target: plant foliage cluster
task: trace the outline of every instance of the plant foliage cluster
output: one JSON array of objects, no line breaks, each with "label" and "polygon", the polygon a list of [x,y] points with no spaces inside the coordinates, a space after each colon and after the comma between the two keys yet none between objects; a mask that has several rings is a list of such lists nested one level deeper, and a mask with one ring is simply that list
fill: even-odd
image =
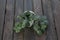
[{"label": "plant foliage cluster", "polygon": [[20,31],[23,30],[25,28],[32,28],[38,35],[42,35],[45,31],[47,27],[48,23],[46,16],[40,16],[35,14],[34,12],[30,11],[26,11],[22,14],[21,14],[18,16],[17,17],[20,21],[16,23],[15,22],[15,26],[14,29],[16,33],[22,32]]}]

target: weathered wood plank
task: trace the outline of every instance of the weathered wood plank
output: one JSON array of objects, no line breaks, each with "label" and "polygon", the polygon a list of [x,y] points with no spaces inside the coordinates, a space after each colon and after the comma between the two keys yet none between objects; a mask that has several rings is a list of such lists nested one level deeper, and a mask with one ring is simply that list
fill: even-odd
[{"label": "weathered wood plank", "polygon": [[51,6],[52,8],[53,14],[54,12],[55,22],[57,33],[58,40],[60,40],[60,0],[51,0],[51,4],[53,6]]},{"label": "weathered wood plank", "polygon": [[5,9],[6,0],[0,0],[0,40],[2,40],[3,28],[4,23],[4,19]]},{"label": "weathered wood plank", "polygon": [[24,0],[24,11],[31,10],[32,10],[32,0]]},{"label": "weathered wood plank", "polygon": [[[16,0],[15,6],[15,23],[18,22],[19,22],[17,18],[16,17],[17,16],[23,12],[23,0]],[[14,39],[12,40],[23,40],[23,32],[17,33],[14,32]]]},{"label": "weathered wood plank", "polygon": [[[34,32],[32,30],[26,29],[24,32],[24,40],[35,40],[34,37],[35,39],[34,35]],[[32,0],[24,0],[24,11],[31,10],[32,10]]]},{"label": "weathered wood plank", "polygon": [[49,23],[47,31],[47,36],[46,40],[57,40],[57,37],[55,28],[54,19],[51,7],[51,1],[49,0],[42,0],[43,4],[44,15],[45,14],[47,16]]},{"label": "weathered wood plank", "polygon": [[34,11],[36,14],[43,15],[42,10],[41,0],[33,0],[33,4],[34,8],[33,6],[34,10]]},{"label": "weathered wood plank", "polygon": [[[39,15],[42,16],[43,14],[42,9],[41,0],[33,0],[34,5],[33,3],[34,7],[34,12]],[[43,35],[39,37],[39,36],[36,35],[35,38],[35,40],[45,40],[46,36],[46,33],[43,34]]]},{"label": "weathered wood plank", "polygon": [[4,28],[3,36],[3,40],[12,40],[13,36],[12,38],[13,30],[13,22],[14,10],[14,0],[7,0],[6,9],[5,21]]}]

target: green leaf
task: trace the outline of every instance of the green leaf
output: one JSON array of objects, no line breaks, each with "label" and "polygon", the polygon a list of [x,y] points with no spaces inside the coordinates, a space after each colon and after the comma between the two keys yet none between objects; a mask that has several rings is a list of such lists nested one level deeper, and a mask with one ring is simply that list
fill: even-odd
[{"label": "green leaf", "polygon": [[28,26],[30,27],[34,24],[34,20],[32,20],[30,21],[29,22],[30,25]]},{"label": "green leaf", "polygon": [[35,15],[34,18],[34,20],[40,20],[40,16]]},{"label": "green leaf", "polygon": [[41,28],[41,30],[45,31],[45,30],[47,26],[46,25],[42,25]]},{"label": "green leaf", "polygon": [[43,34],[41,30],[38,30],[37,33],[40,37],[42,34]]},{"label": "green leaf", "polygon": [[48,19],[45,17],[47,16],[41,16],[40,21],[43,22]]},{"label": "green leaf", "polygon": [[33,28],[35,31],[40,30],[40,26],[36,23],[33,25]]},{"label": "green leaf", "polygon": [[22,28],[25,28],[27,23],[27,20],[24,20],[22,23]]},{"label": "green leaf", "polygon": [[28,18],[30,16],[30,12],[29,11],[25,11],[27,12],[24,12],[24,15]]},{"label": "green leaf", "polygon": [[22,24],[18,22],[15,24],[15,25],[14,29],[16,33],[20,32],[21,28],[22,29],[21,25],[22,27]]},{"label": "green leaf", "polygon": [[35,30],[33,31],[37,31],[36,32],[39,36],[42,35],[42,31],[40,30],[40,26],[38,24],[34,24],[33,29]]}]

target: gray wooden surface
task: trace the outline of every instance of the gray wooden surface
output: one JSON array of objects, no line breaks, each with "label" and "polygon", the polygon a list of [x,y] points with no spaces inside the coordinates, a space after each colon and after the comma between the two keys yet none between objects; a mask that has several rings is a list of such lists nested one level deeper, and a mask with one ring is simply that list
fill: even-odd
[{"label": "gray wooden surface", "polygon": [[[60,40],[60,0],[0,0],[0,40]],[[46,32],[41,36],[40,37],[35,34],[37,33],[34,33],[34,31],[28,29],[23,31],[19,33],[15,33],[13,30],[13,28],[15,24],[15,22],[19,22],[17,18],[15,17],[18,15],[24,12],[25,11],[26,11],[29,10],[33,11],[37,14],[39,15],[43,15],[47,16],[48,22],[49,22],[48,27]]]}]

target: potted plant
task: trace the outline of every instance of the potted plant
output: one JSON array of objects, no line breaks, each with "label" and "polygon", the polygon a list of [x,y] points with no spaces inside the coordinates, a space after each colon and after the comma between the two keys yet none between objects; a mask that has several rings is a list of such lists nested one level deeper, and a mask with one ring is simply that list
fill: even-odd
[{"label": "potted plant", "polygon": [[15,24],[14,31],[17,33],[21,32],[22,29],[23,31],[26,27],[26,30],[28,28],[32,28],[39,36],[43,34],[45,31],[47,27],[48,23],[46,16],[41,16],[37,15],[32,11],[25,11],[25,12],[21,14],[18,16],[17,17],[20,21],[16,23]]}]

